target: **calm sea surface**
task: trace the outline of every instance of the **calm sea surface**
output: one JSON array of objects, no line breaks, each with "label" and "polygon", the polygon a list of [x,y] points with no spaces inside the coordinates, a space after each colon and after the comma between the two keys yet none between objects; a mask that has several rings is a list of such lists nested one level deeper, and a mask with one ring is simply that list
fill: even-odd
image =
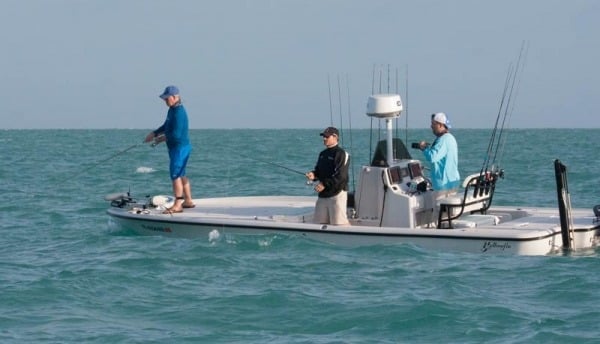
[{"label": "calm sea surface", "polygon": [[[126,230],[109,227],[104,194],[129,190],[136,195],[171,193],[165,145],[154,148],[140,144],[148,130],[0,130],[2,213],[0,244],[0,343],[600,343],[600,250],[544,257],[492,256],[424,250],[410,245],[346,248],[288,236],[230,237],[218,242],[134,235]],[[313,195],[300,174],[259,161],[264,160],[301,172],[311,169],[322,146],[318,130],[192,130],[194,149],[188,169],[195,197],[284,194]],[[505,131],[506,145],[497,153],[507,177],[499,183],[495,203],[509,205],[557,206],[553,162],[557,158],[568,166],[569,187],[573,206],[590,209],[600,202],[600,154],[597,148],[600,129],[547,129]],[[459,146],[461,175],[479,172],[486,155],[490,130],[454,130]],[[353,171],[369,161],[378,134],[371,136],[368,129],[343,134],[343,146],[352,153]],[[433,137],[429,129],[398,132],[408,143]],[[408,149],[419,159],[421,152]]]}]

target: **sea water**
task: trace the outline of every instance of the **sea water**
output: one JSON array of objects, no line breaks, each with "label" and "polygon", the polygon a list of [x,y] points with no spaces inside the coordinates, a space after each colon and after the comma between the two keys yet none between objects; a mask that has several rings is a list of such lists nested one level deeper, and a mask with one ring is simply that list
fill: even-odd
[{"label": "sea water", "polygon": [[[427,250],[411,245],[356,247],[341,247],[292,236],[227,237],[212,243],[207,238],[181,239],[138,235],[110,225],[106,210],[105,194],[128,191],[140,196],[171,193],[166,147],[140,144],[148,130],[0,130],[2,213],[0,244],[0,343],[596,343],[600,342],[600,250],[537,257],[484,255]],[[600,182],[597,143],[600,130],[566,129],[511,130],[503,132],[502,146],[487,153],[491,130],[453,130],[459,144],[459,160],[461,176],[479,172],[488,158],[505,170],[493,202],[500,205],[557,206],[553,161],[559,158],[567,167],[572,206],[591,210],[599,201]],[[195,198],[248,195],[314,195],[301,173],[313,168],[322,145],[318,129],[289,130],[191,130],[194,149],[188,168]],[[361,165],[368,163],[381,133],[372,134],[369,130],[344,130],[341,143],[352,155],[351,190],[355,187]],[[407,143],[434,139],[429,129],[396,132]],[[421,152],[409,149],[414,158],[422,158]]]}]

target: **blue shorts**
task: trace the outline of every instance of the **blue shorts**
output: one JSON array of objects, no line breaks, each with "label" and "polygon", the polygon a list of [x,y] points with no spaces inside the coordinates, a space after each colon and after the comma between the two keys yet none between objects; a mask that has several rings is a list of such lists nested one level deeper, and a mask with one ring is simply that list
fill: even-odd
[{"label": "blue shorts", "polygon": [[185,146],[169,149],[169,153],[170,163],[169,167],[170,177],[172,181],[178,178],[186,175],[186,167],[192,148],[190,144]]}]

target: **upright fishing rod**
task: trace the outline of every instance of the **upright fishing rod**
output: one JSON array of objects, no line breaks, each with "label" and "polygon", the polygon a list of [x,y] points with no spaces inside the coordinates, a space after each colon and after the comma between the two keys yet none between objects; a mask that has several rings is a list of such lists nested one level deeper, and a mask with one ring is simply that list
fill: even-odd
[{"label": "upright fishing rod", "polygon": [[[373,135],[373,121],[374,121],[373,117],[370,117],[370,127],[369,134],[370,132],[369,141],[369,156],[371,156],[373,151],[372,147]],[[373,64],[372,77],[372,85],[371,94],[374,94],[375,90],[375,80],[376,64]]]},{"label": "upright fishing rod", "polygon": [[487,171],[489,166],[490,159],[496,140],[496,133],[498,129],[498,126],[502,112],[507,91],[512,72],[512,63],[510,63],[506,78],[502,96],[501,99],[499,108],[494,127],[491,135],[486,154],[480,173],[480,175]]},{"label": "upright fishing rod", "polygon": [[[350,151],[353,152],[352,125],[351,116],[350,97],[349,82],[349,78],[347,74],[346,77],[347,98],[348,118],[349,125],[350,141]],[[354,165],[354,159],[350,159],[350,165],[352,172],[352,188],[355,189]]]},{"label": "upright fishing rod", "polygon": [[[499,153],[502,154],[501,148],[503,149],[506,141],[506,137],[503,137],[505,127],[512,114],[512,110],[514,109],[514,104],[512,101],[514,93],[516,98],[519,83],[515,82],[522,71],[524,64],[524,53],[526,50],[526,43],[523,41],[516,64],[513,69],[512,62],[509,66],[502,96],[495,125],[490,140],[486,156],[480,174],[487,173],[490,168],[490,157],[491,159],[491,167],[492,171],[496,170],[499,161],[498,157]],[[517,88],[515,90],[515,84],[517,84]]]},{"label": "upright fishing rod", "polygon": [[[340,122],[340,126],[339,128],[340,132],[343,132],[343,121],[342,110],[342,106],[341,89],[339,73],[337,78],[338,86],[338,98],[339,110]],[[344,141],[343,135],[342,135],[340,144],[341,143],[343,147],[343,139]]]},{"label": "upright fishing rod", "polygon": [[408,102],[408,85],[409,87],[408,80],[408,64],[406,64],[406,69],[405,90],[405,99],[404,103],[405,121],[405,142],[408,142]]},{"label": "upright fishing rod", "polygon": [[328,83],[329,99],[330,117],[330,123],[333,127],[333,114],[332,101],[331,88],[330,77],[328,73]]},{"label": "upright fishing rod", "polygon": [[[524,68],[525,60],[526,54],[527,56],[528,44],[523,40],[515,69],[514,77],[513,77],[511,89],[507,103],[505,107],[505,112],[502,127],[504,127],[504,122],[508,120],[509,122],[512,115],[514,108],[514,103],[512,95],[514,94],[516,99],[518,92],[520,83],[522,71]],[[498,139],[498,143],[494,157],[494,164],[500,163],[500,158],[497,158],[499,150],[500,152],[500,157],[502,157],[504,152],[504,148],[506,143],[506,135],[507,134],[503,135],[503,131],[501,131]],[[515,81],[516,83],[516,89],[515,86]]]},{"label": "upright fishing rod", "polygon": [[[348,135],[350,136],[350,152],[354,151],[353,150],[352,131],[351,112],[349,79],[347,72],[345,76],[346,87],[348,119],[349,123]],[[338,93],[339,119],[340,123],[338,127],[340,133],[343,133],[344,128],[343,113],[343,104],[342,100],[341,79],[340,74],[337,74],[337,81]],[[330,79],[328,74],[328,77],[330,109],[331,125],[334,126],[333,119],[333,109],[331,87]],[[297,173],[303,173],[298,171],[292,170],[284,166],[265,161],[257,160],[266,163],[279,167],[290,170]],[[350,166],[352,170],[352,183],[354,188],[354,171],[353,164],[355,160],[351,159]],[[345,135],[341,135],[339,141],[340,145],[344,146],[344,140]],[[374,84],[375,80],[373,76],[373,81],[372,88],[376,87]],[[375,73],[375,66],[372,72]]]},{"label": "upright fishing rod", "polygon": [[[396,94],[400,94],[399,91],[399,81],[398,68],[395,68],[395,92]],[[397,118],[396,116],[395,136],[398,137],[399,137],[399,118],[401,116],[398,116]]]}]

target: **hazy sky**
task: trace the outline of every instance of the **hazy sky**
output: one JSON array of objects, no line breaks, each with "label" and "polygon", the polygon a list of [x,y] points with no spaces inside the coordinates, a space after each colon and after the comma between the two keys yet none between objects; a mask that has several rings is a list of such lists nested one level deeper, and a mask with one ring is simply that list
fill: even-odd
[{"label": "hazy sky", "polygon": [[[372,0],[273,0],[269,1],[185,0],[0,0],[0,95],[0,128],[155,128],[163,122],[167,108],[157,96],[167,84],[179,85],[193,128],[320,128],[329,125],[332,111],[335,125],[340,125],[339,95],[341,91],[343,127],[368,128],[371,120],[365,115],[366,100],[373,87],[373,68],[383,74],[382,90],[388,91],[388,64],[391,90],[396,91],[396,70],[403,99],[408,85],[408,115],[410,127],[428,127],[430,112],[446,111],[456,128],[488,128],[494,125],[509,64],[516,61],[523,40],[529,47],[509,127],[600,127],[595,119],[600,105],[600,1],[590,0],[453,0],[384,1]],[[329,97],[328,77],[332,93]]]}]

